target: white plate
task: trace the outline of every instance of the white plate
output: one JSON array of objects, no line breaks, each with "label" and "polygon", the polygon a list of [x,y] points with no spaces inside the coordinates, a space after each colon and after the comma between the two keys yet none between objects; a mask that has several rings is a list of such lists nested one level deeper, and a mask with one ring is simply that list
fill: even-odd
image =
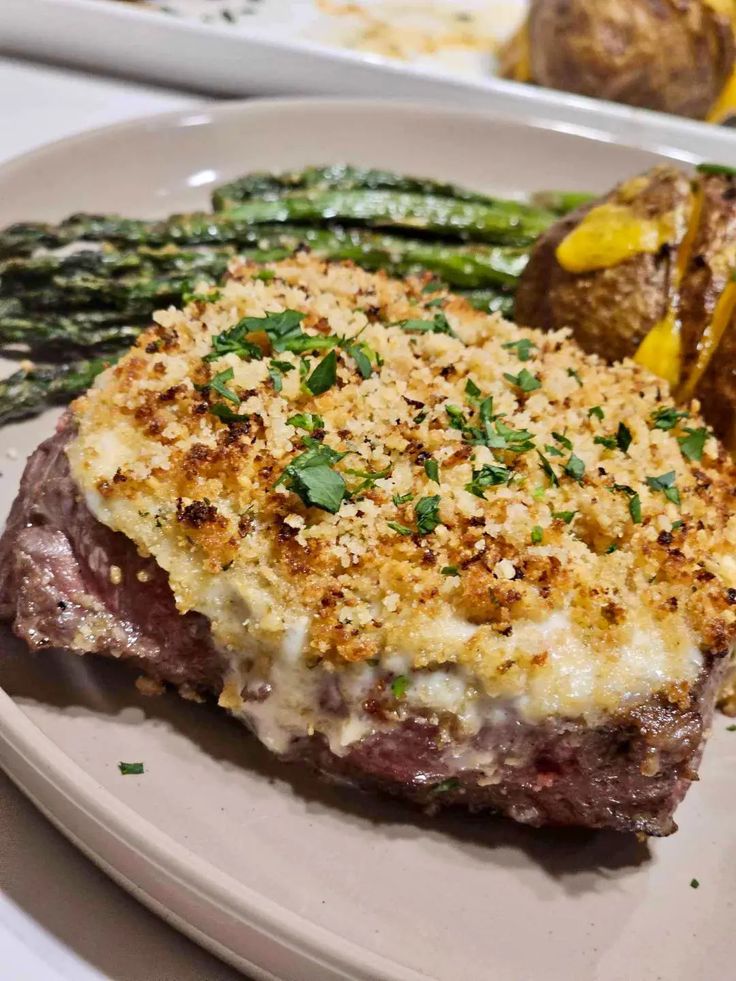
[{"label": "white plate", "polygon": [[[351,35],[352,28],[343,26],[343,18],[327,17],[316,9],[320,0],[152,0],[157,5],[173,5],[191,13],[189,17],[175,16],[120,0],[0,0],[0,49],[219,95],[290,94],[408,98],[490,110],[512,119],[551,122],[620,140],[630,146],[659,146],[664,153],[674,149],[712,159],[727,159],[736,156],[736,135],[733,131],[681,118],[499,79],[492,74],[492,64],[477,52],[396,61],[371,52],[342,48],[336,43]],[[446,0],[360,0],[373,10],[392,4],[400,12],[408,6],[483,10],[503,36],[521,16],[527,0]],[[194,14],[205,6],[216,11],[226,6],[236,11],[248,6],[264,10],[233,25],[213,16],[212,22],[204,22]],[[329,0],[336,5],[346,6],[349,0]]]},{"label": "white plate", "polygon": [[[277,764],[235,723],[213,708],[186,703],[173,696],[146,701],[136,694],[129,672],[113,663],[48,653],[31,657],[5,637],[0,662],[0,763],[49,817],[81,848],[142,901],[205,945],[255,976],[297,981],[430,979],[604,981],[732,977],[732,936],[736,883],[730,858],[736,844],[736,737],[718,717],[701,776],[677,815],[682,829],[674,838],[645,844],[628,835],[537,832],[494,819],[456,815],[432,821],[399,804],[327,788],[300,770]],[[565,134],[448,110],[373,103],[287,101],[252,103],[156,117],[62,142],[0,168],[0,225],[19,218],[57,218],[75,209],[115,210],[150,216],[204,204],[210,184],[254,168],[287,168],[345,160],[419,173],[505,193],[552,187],[598,190],[655,162],[656,155]],[[0,431],[0,508],[7,509],[17,485],[24,455],[53,428],[56,412]],[[144,760],[147,772],[141,777],[120,777],[119,760]]]}]

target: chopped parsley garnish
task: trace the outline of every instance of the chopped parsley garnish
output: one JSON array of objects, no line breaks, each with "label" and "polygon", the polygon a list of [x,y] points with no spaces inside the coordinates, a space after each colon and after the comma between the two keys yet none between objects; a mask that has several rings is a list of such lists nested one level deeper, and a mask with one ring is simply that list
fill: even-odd
[{"label": "chopped parsley garnish", "polygon": [[631,486],[615,483],[611,489],[614,491],[626,494],[629,499],[628,507],[632,521],[636,524],[642,524],[642,510],[640,497]]},{"label": "chopped parsley garnish", "polygon": [[421,411],[414,417],[413,421],[415,425],[419,425],[425,421],[428,415],[427,411]]},{"label": "chopped parsley garnish", "polygon": [[673,522],[671,530],[674,531],[680,530],[684,527],[685,523],[682,519],[679,519]]},{"label": "chopped parsley garnish", "polygon": [[424,294],[433,293],[445,289],[445,284],[441,281],[436,279],[432,279],[423,287],[422,292]]},{"label": "chopped parsley garnish", "polygon": [[690,882],[690,887],[694,889],[695,889],[699,888],[700,884],[698,879],[697,878],[693,878]]},{"label": "chopped parsley garnish", "polygon": [[651,416],[655,428],[667,431],[676,427],[680,420],[688,417],[690,413],[683,411],[679,411],[673,407],[661,407],[653,412]]},{"label": "chopped parsley garnish", "polygon": [[625,424],[622,421],[617,428],[616,439],[617,446],[623,453],[627,453],[633,438],[631,432]]},{"label": "chopped parsley garnish", "polygon": [[583,383],[577,371],[568,367],[567,372],[568,377],[574,378],[579,386],[582,387]]},{"label": "chopped parsley garnish", "polygon": [[726,731],[731,732],[736,732],[736,724],[732,724],[726,727]]},{"label": "chopped parsley garnish", "polygon": [[594,444],[601,445],[611,450],[618,449],[623,453],[627,453],[633,439],[631,432],[627,426],[623,423],[619,423],[616,434],[612,436],[598,436],[594,437]]},{"label": "chopped parsley garnish", "polygon": [[604,420],[605,415],[604,411],[600,405],[596,405],[588,410],[588,417],[596,417],[600,421]]},{"label": "chopped parsley garnish", "polygon": [[704,426],[696,429],[685,427],[684,431],[687,435],[682,437],[678,437],[678,442],[683,456],[690,461],[697,462],[701,460],[704,447],[709,435],[708,431]]},{"label": "chopped parsley garnish", "polygon": [[226,383],[234,378],[234,369],[230,367],[218,373],[212,378],[210,382],[200,387],[209,388],[235,404],[239,405],[241,400],[237,394],[227,387]]},{"label": "chopped parsley garnish", "polygon": [[481,394],[480,388],[474,383],[472,379],[468,378],[465,387],[465,394],[467,399],[470,403],[475,404],[480,400]]},{"label": "chopped parsley garnish", "polygon": [[414,534],[413,530],[405,525],[401,524],[397,522],[389,521],[387,526],[399,534],[403,536],[410,536]]},{"label": "chopped parsley garnish", "polygon": [[424,468],[426,474],[428,478],[438,484],[440,483],[439,470],[439,466],[436,460],[430,458],[425,461]]},{"label": "chopped parsley garnish", "polygon": [[526,430],[515,430],[503,422],[502,416],[493,416],[493,397],[480,398],[481,392],[470,379],[466,384],[466,397],[477,407],[479,426],[472,425],[463,411],[459,407],[449,404],[445,408],[451,428],[461,431],[465,442],[475,445],[484,445],[495,450],[504,450],[517,454],[526,452],[534,448],[533,434]]},{"label": "chopped parsley garnish", "polygon": [[602,445],[608,449],[612,450],[616,449],[617,445],[616,438],[612,436],[597,436],[593,438],[596,445]]},{"label": "chopped parsley garnish", "polygon": [[564,457],[564,452],[557,447],[551,444],[545,444],[544,450],[550,455],[558,457]]},{"label": "chopped parsley garnish", "polygon": [[404,698],[410,682],[408,676],[398,676],[391,682],[391,690],[393,695],[398,699]]},{"label": "chopped parsley garnish", "polygon": [[615,542],[610,544],[606,550],[606,554],[612,554],[617,551],[618,551],[619,547],[617,543],[616,544]]},{"label": "chopped parsley garnish", "polygon": [[671,471],[658,477],[646,477],[646,481],[651,490],[663,493],[668,500],[679,506],[681,502],[679,491],[675,485],[676,475],[676,471]]},{"label": "chopped parsley garnish", "polygon": [[559,486],[559,478],[557,475],[548,459],[538,450],[537,452],[540,459],[541,466],[543,471],[553,486]]},{"label": "chopped parsley garnish", "polygon": [[573,453],[564,468],[564,472],[573,479],[579,482],[581,482],[585,472],[586,466],[583,460],[578,457]]},{"label": "chopped parsley garnish", "polygon": [[529,338],[523,338],[517,341],[504,343],[502,347],[507,350],[514,350],[520,361],[525,362],[530,360],[532,350],[536,350],[536,345]]},{"label": "chopped parsley garnish", "polygon": [[401,321],[394,325],[408,332],[445,334],[457,338],[456,334],[449,323],[445,314],[441,312],[435,314],[432,320],[412,319]]},{"label": "chopped parsley garnish", "polygon": [[541,544],[543,540],[543,530],[541,526],[537,525],[532,528],[530,537],[532,544]]},{"label": "chopped parsley garnish", "polygon": [[439,509],[440,495],[433,495],[431,496],[423,497],[418,500],[414,508],[417,526],[417,532],[421,535],[427,535],[434,531],[440,523]]},{"label": "chopped parsley garnish", "polygon": [[518,375],[514,375],[509,373],[504,373],[504,377],[507,381],[520,389],[523,393],[529,393],[541,388],[541,381],[524,367]]},{"label": "chopped parsley garnish", "polygon": [[342,475],[333,469],[335,463],[344,458],[348,454],[336,451],[310,437],[304,437],[303,442],[308,448],[296,457],[284,470],[275,485],[283,484],[290,490],[297,494],[306,506],[313,506],[331,513],[336,513],[347,494],[347,489]]},{"label": "chopped parsley garnish", "polygon": [[367,379],[371,377],[373,370],[371,355],[375,361],[377,356],[367,345],[360,343],[351,344],[347,343],[344,348],[347,354],[354,359],[359,373],[363,379]]},{"label": "chopped parsley garnish", "polygon": [[313,395],[317,396],[329,390],[335,383],[337,376],[337,357],[336,353],[333,349],[323,358],[305,382],[305,386]]},{"label": "chopped parsley garnish", "polygon": [[291,425],[297,428],[303,429],[310,433],[318,429],[324,429],[325,424],[323,418],[317,414],[309,413],[299,413],[287,419],[287,424]]},{"label": "chopped parsley garnish", "polygon": [[457,577],[461,575],[457,566],[446,566],[441,569],[441,575],[448,577]]},{"label": "chopped parsley garnish", "polygon": [[232,410],[224,403],[217,403],[210,406],[209,412],[216,416],[222,421],[227,423],[232,422],[245,422],[246,416]]},{"label": "chopped parsley garnish", "polygon": [[572,452],[573,445],[569,438],[562,434],[556,432],[552,432],[552,435],[556,442],[560,443],[564,447]]},{"label": "chopped parsley garnish", "polygon": [[413,500],[414,494],[410,492],[403,495],[394,494],[392,498],[393,503],[398,507]]},{"label": "chopped parsley garnish", "polygon": [[350,489],[349,493],[350,499],[355,499],[367,490],[373,488],[378,480],[384,479],[390,475],[391,471],[391,466],[381,471],[368,471],[353,469],[346,469],[345,473],[349,475],[358,477],[362,480],[357,486]]},{"label": "chopped parsley garnish", "polygon": [[135,762],[131,763],[127,762],[119,762],[118,765],[119,770],[122,775],[139,775],[144,773],[144,762]]},{"label": "chopped parsley garnish", "polygon": [[283,375],[291,371],[295,370],[295,365],[288,362],[277,360],[271,360],[268,369],[269,376],[272,382],[274,389],[277,393],[281,392],[283,387]]},{"label": "chopped parsley garnish", "polygon": [[552,518],[563,521],[566,524],[570,524],[574,518],[578,511],[574,510],[572,511],[564,511],[552,512]]},{"label": "chopped parsley garnish", "polygon": [[472,471],[472,481],[466,485],[465,489],[472,494],[480,498],[484,498],[486,488],[508,484],[513,476],[513,472],[503,465],[497,464],[485,464],[480,469]]},{"label": "chopped parsley garnish", "polygon": [[266,282],[272,281],[275,277],[275,271],[268,269],[262,269],[253,276],[253,279],[261,281]]}]

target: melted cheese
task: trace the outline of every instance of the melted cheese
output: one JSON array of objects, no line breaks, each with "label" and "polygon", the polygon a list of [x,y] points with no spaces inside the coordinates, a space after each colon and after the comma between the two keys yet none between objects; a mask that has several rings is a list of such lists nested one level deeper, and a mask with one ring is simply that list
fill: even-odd
[{"label": "melted cheese", "polygon": [[663,245],[672,240],[675,229],[675,219],[672,213],[650,219],[639,216],[629,205],[612,202],[607,202],[592,209],[564,239],[557,247],[556,258],[562,267],[571,273],[584,273],[615,266],[640,253],[656,253]]}]

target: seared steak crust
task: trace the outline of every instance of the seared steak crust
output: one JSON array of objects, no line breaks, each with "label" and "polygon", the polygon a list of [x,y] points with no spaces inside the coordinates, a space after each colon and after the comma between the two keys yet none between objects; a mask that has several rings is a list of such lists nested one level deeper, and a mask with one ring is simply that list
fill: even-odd
[{"label": "seared steak crust", "polygon": [[[416,718],[400,723],[385,720],[374,733],[353,744],[344,756],[335,755],[320,736],[295,740],[285,755],[288,760],[307,762],[320,772],[367,788],[383,790],[427,807],[460,804],[474,810],[493,810],[532,825],[578,825],[662,835],[675,830],[672,814],[695,775],[725,659],[713,660],[685,707],[657,700],[595,728],[575,720],[558,720],[535,726],[513,719],[483,727],[472,740],[458,741],[431,719]],[[31,648],[64,647],[79,653],[94,652],[130,660],[154,680],[220,693],[225,667],[212,641],[207,620],[196,613],[178,614],[165,573],[150,559],[140,557],[129,540],[99,523],[92,515],[70,475],[64,450],[72,431],[66,421],[55,436],[43,443],[30,459],[0,546],[0,615]]]}]

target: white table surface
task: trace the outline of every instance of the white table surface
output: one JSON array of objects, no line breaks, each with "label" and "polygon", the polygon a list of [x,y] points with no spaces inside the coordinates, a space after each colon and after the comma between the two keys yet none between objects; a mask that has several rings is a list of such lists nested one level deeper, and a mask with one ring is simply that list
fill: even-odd
[{"label": "white table surface", "polygon": [[[116,981],[234,981],[241,976],[174,931],[121,890],[61,836],[0,772],[0,979],[6,981],[56,981],[60,978],[87,981],[110,978]],[[186,106],[196,102],[191,96],[0,57],[0,162],[39,145],[81,130],[148,113]]]}]

